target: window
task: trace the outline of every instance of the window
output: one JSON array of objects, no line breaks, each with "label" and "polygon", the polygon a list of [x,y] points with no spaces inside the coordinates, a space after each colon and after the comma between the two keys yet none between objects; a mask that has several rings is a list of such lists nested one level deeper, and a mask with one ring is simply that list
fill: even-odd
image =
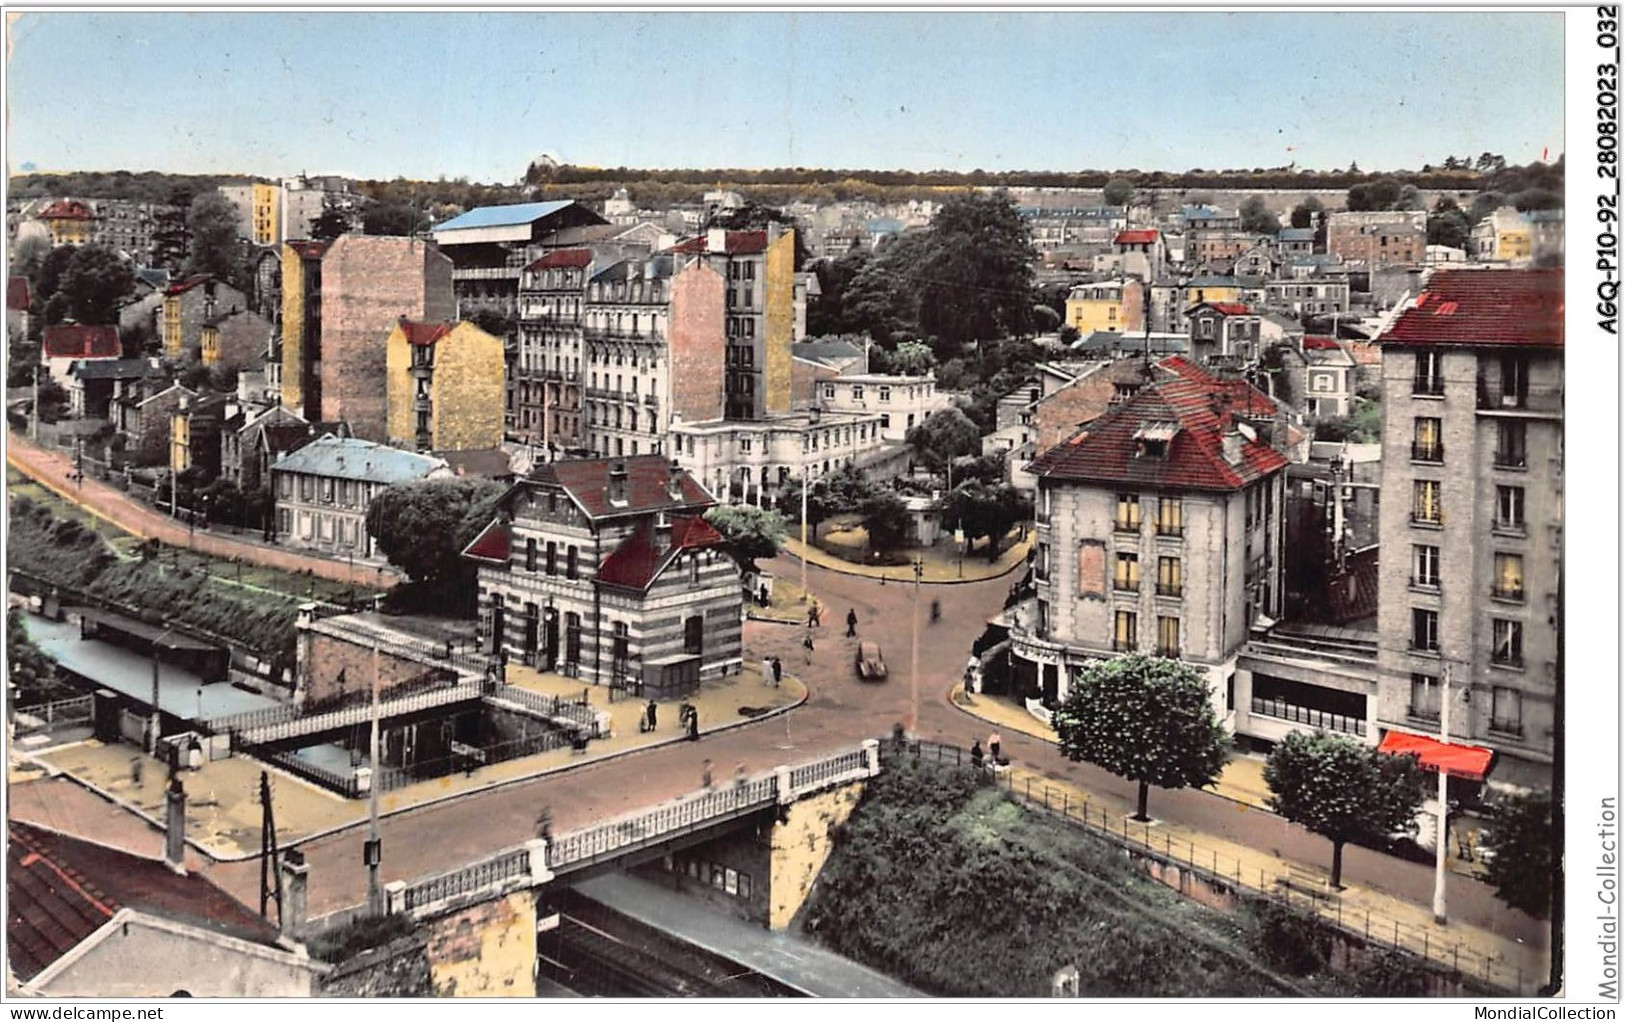
[{"label": "window", "polygon": [[1157,594],[1162,596],[1177,597],[1182,596],[1182,571],[1181,562],[1178,557],[1163,556],[1158,558],[1158,571]]},{"label": "window", "polygon": [[1178,617],[1159,616],[1157,621],[1158,627],[1157,654],[1161,656],[1176,658],[1180,655],[1179,637],[1180,623]]},{"label": "window", "polygon": [[886,402],[890,400],[890,388],[885,386],[878,387],[878,397],[879,401]]},{"label": "window", "polygon": [[547,541],[545,549],[545,571],[547,575],[552,576],[557,574],[557,545],[555,541]]},{"label": "window", "polygon": [[1414,420],[1414,437],[1412,447],[1412,460],[1426,462],[1439,462],[1443,461],[1442,422],[1439,418],[1419,417]]},{"label": "window", "polygon": [[1521,693],[1513,688],[1497,686],[1492,689],[1491,730],[1521,736],[1523,732],[1523,725],[1521,713]]},{"label": "window", "polygon": [[[1182,532],[1182,498],[1176,497],[1159,497],[1156,524],[1157,534],[1163,536],[1180,536]],[[1121,496],[1119,507],[1121,512]]]},{"label": "window", "polygon": [[1411,584],[1418,587],[1437,588],[1440,584],[1439,568],[1440,562],[1440,548],[1432,545],[1413,545],[1413,566]]},{"label": "window", "polygon": [[1411,673],[1410,700],[1407,712],[1410,717],[1428,721],[1436,721],[1440,719],[1441,701],[1441,692],[1438,678],[1424,673]]},{"label": "window", "polygon": [[1523,532],[1524,527],[1524,491],[1522,487],[1514,486],[1497,486],[1497,508],[1494,526],[1502,530]]},{"label": "window", "polygon": [[1114,651],[1125,652],[1134,652],[1137,648],[1137,615],[1130,611],[1118,610],[1115,615],[1113,647]]},{"label": "window", "polygon": [[623,621],[613,622],[612,631],[612,651],[613,670],[615,674],[620,675],[625,673],[629,656],[629,631],[627,623]]},{"label": "window", "polygon": [[566,577],[573,580],[579,578],[578,557],[578,548],[572,545],[567,548],[566,561]]},{"label": "window", "polygon": [[1499,406],[1506,408],[1522,408],[1526,406],[1528,390],[1528,362],[1525,357],[1517,355],[1506,355],[1501,358],[1501,388],[1499,398]]},{"label": "window", "polygon": [[1520,553],[1497,552],[1494,556],[1494,584],[1492,595],[1498,599],[1522,601],[1524,597],[1523,559]]},{"label": "window", "polygon": [[581,639],[581,619],[579,613],[571,612],[566,614],[566,637],[565,660],[567,664],[575,665],[580,663]]},{"label": "window", "polygon": [[1524,469],[1527,461],[1526,440],[1526,423],[1519,421],[1503,421],[1498,424],[1498,435],[1494,458],[1495,467]]},{"label": "window", "polygon": [[1138,555],[1130,553],[1118,553],[1116,556],[1113,588],[1122,591],[1138,591],[1140,578]]},{"label": "window", "polygon": [[1412,612],[1413,622],[1410,650],[1416,651],[1438,653],[1438,612],[1414,607]]},{"label": "window", "polygon": [[1435,525],[1442,525],[1442,511],[1440,501],[1440,482],[1432,480],[1418,480],[1414,482],[1412,520],[1416,523]]},{"label": "window", "polygon": [[1117,497],[1117,510],[1114,524],[1117,531],[1130,532],[1138,532],[1140,528],[1140,513],[1139,498],[1137,494],[1126,494],[1120,493]]},{"label": "window", "polygon": [[824,389],[824,395],[826,399],[834,399],[835,395],[835,386],[826,386]]},{"label": "window", "polygon": [[1492,619],[1492,662],[1499,665],[1521,667],[1523,662],[1522,649],[1522,622],[1508,619]]},{"label": "window", "polygon": [[1442,354],[1433,350],[1416,353],[1415,371],[1413,381],[1413,395],[1440,396],[1443,392],[1442,365]]},{"label": "window", "polygon": [[527,571],[533,572],[537,571],[538,549],[537,541],[533,538],[527,538],[526,543],[525,562]]},{"label": "window", "polygon": [[1050,573],[1050,546],[1046,543],[1040,543],[1037,547],[1037,554],[1034,565],[1036,581],[1048,581]]},{"label": "window", "polygon": [[852,397],[854,401],[861,401],[864,396],[864,388],[860,385],[855,385],[852,389]]}]

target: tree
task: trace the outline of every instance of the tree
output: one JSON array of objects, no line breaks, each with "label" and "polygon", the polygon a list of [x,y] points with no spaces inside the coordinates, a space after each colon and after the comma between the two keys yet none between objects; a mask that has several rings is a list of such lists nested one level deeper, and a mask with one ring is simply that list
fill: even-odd
[{"label": "tree", "polygon": [[1280,225],[1278,217],[1269,210],[1263,198],[1255,195],[1248,198],[1240,205],[1240,227],[1243,231],[1273,235],[1279,233]]},{"label": "tree", "polygon": [[1322,203],[1315,196],[1309,196],[1295,206],[1290,215],[1291,227],[1299,229],[1309,228],[1316,225],[1316,218],[1323,209]]},{"label": "tree", "polygon": [[1498,191],[1481,191],[1474,198],[1469,208],[1468,217],[1471,224],[1476,225],[1484,219],[1507,203],[1506,197]]},{"label": "tree", "polygon": [[1427,244],[1465,249],[1470,234],[1471,226],[1466,215],[1452,197],[1445,196],[1440,198],[1427,219]]},{"label": "tree", "polygon": [[1093,664],[1077,679],[1053,717],[1062,753],[1074,761],[1085,760],[1139,784],[1136,820],[1147,821],[1148,787],[1153,784],[1163,788],[1204,787],[1218,779],[1230,743],[1214,711],[1205,679],[1192,668],[1178,661],[1135,654]]},{"label": "tree", "polygon": [[28,706],[64,697],[72,693],[72,689],[59,678],[56,661],[34,644],[27,634],[24,615],[18,607],[13,606],[7,610],[6,642],[8,669],[8,680],[16,689],[16,701],[19,705]]},{"label": "tree", "polygon": [[935,412],[906,433],[906,441],[915,449],[917,460],[933,472],[943,472],[952,458],[981,453],[980,432],[974,422],[958,409],[950,407]]},{"label": "tree", "polygon": [[869,498],[862,507],[863,525],[867,533],[870,550],[878,552],[891,552],[901,547],[907,535],[909,520],[908,510],[902,498],[890,490],[880,490]]},{"label": "tree", "polygon": [[919,341],[902,341],[895,349],[889,350],[876,346],[871,352],[871,372],[923,376],[932,370],[937,364],[936,357],[929,346]]},{"label": "tree", "polygon": [[1413,184],[1407,183],[1401,187],[1398,195],[1393,205],[1394,209],[1398,210],[1417,211],[1426,209],[1425,201],[1419,189]]},{"label": "tree", "polygon": [[374,204],[364,211],[361,218],[363,234],[371,235],[402,236],[415,236],[429,227],[429,219],[410,203],[390,201]]},{"label": "tree", "polygon": [[9,271],[12,276],[26,277],[32,280],[38,268],[52,248],[47,238],[32,234],[19,239],[14,248],[11,266]]},{"label": "tree", "polygon": [[241,280],[241,254],[237,236],[238,214],[236,207],[216,191],[198,197],[192,204],[187,218],[190,246],[186,270],[189,274],[209,274],[235,284]]},{"label": "tree", "polygon": [[1331,886],[1341,889],[1342,847],[1353,840],[1380,840],[1391,834],[1415,830],[1415,817],[1423,798],[1423,777],[1414,757],[1390,755],[1341,735],[1294,731],[1274,747],[1265,766],[1264,778],[1271,790],[1270,807],[1285,818],[1333,842]]},{"label": "tree", "polygon": [[[73,246],[63,245],[52,248],[38,261],[33,275],[30,280],[30,297],[32,303],[44,306],[57,294],[61,286],[61,278],[77,250]],[[62,312],[66,313],[66,305],[64,301]]]},{"label": "tree", "polygon": [[119,306],[134,286],[135,278],[129,264],[110,248],[98,245],[85,245],[74,251],[62,273],[60,283],[61,293],[67,296],[69,313],[78,323],[99,325],[117,322]]},{"label": "tree", "polygon": [[322,211],[308,222],[308,237],[314,240],[329,242],[349,232],[352,228],[349,216],[332,201],[324,201]]},{"label": "tree", "polygon": [[[989,482],[984,479],[974,479],[958,486],[946,496],[940,511],[941,519],[945,526],[962,530],[965,538],[967,556],[976,540],[985,537],[989,541],[986,550],[990,563],[997,560],[1001,541],[1014,525],[1026,519],[1030,513],[1029,506],[1016,490],[1001,482]],[[966,476],[973,476],[979,472],[981,458],[966,466]]]},{"label": "tree", "polygon": [[1485,151],[1478,158],[1475,164],[1475,169],[1482,173],[1495,173],[1507,169],[1507,162],[1503,156]]},{"label": "tree", "polygon": [[720,504],[705,512],[704,518],[723,535],[727,552],[736,560],[744,574],[754,574],[757,570],[756,559],[775,557],[786,535],[786,521],[779,512],[743,504],[734,505]]},{"label": "tree", "polygon": [[1502,796],[1491,803],[1489,825],[1480,846],[1493,853],[1488,858],[1488,879],[1503,902],[1538,919],[1549,918],[1552,906],[1554,874],[1557,868],[1555,853],[1555,825],[1551,792],[1542,790],[1528,794]]},{"label": "tree", "polygon": [[390,563],[404,570],[411,579],[429,589],[448,588],[462,595],[473,572],[460,559],[460,552],[496,516],[496,501],[506,489],[490,480],[464,478],[448,480],[425,480],[391,485],[374,499],[367,512],[367,528]]},{"label": "tree", "polygon": [[1103,190],[1103,197],[1106,204],[1112,206],[1123,206],[1129,203],[1133,197],[1136,189],[1132,182],[1119,178],[1115,178],[1108,181]]}]

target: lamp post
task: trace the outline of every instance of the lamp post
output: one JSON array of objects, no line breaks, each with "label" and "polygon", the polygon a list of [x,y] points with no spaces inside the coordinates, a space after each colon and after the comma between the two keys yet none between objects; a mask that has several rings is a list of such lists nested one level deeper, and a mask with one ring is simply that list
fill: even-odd
[{"label": "lamp post", "polygon": [[156,758],[158,753],[158,745],[161,727],[160,696],[160,662],[158,652],[164,639],[171,630],[171,626],[166,626],[152,642],[152,682],[151,715],[148,742],[148,754]]},{"label": "lamp post", "polygon": [[911,651],[909,732],[917,735],[919,702],[918,691],[919,608],[921,579],[923,572],[922,560],[917,556],[913,564],[914,582],[914,595],[912,611],[912,634]]},{"label": "lamp post", "polygon": [[[1448,772],[1442,762],[1438,771],[1438,784],[1437,788],[1438,810],[1436,841],[1435,881],[1433,899],[1433,913],[1435,922],[1440,925],[1447,924],[1446,887],[1448,847]],[[1440,741],[1445,745],[1450,745],[1451,676],[1452,666],[1445,663],[1441,675]]]},{"label": "lamp post", "polygon": [[804,603],[807,598],[806,582],[807,563],[809,551],[807,533],[808,509],[808,463],[804,460],[802,470],[800,540],[801,544],[801,599]]},{"label": "lamp post", "polygon": [[367,868],[367,905],[370,916],[381,916],[387,908],[380,880],[381,848],[378,809],[378,790],[382,775],[380,759],[379,649],[375,640],[371,652],[372,671],[370,729],[370,751],[369,818],[368,837],[364,846],[364,862]]}]

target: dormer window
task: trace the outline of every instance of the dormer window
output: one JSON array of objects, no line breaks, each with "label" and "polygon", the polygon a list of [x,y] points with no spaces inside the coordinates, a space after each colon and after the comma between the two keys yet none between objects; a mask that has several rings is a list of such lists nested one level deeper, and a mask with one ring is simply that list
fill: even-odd
[{"label": "dormer window", "polygon": [[1167,422],[1151,422],[1143,425],[1135,434],[1136,458],[1163,460],[1167,458],[1169,445],[1180,428],[1177,423]]}]

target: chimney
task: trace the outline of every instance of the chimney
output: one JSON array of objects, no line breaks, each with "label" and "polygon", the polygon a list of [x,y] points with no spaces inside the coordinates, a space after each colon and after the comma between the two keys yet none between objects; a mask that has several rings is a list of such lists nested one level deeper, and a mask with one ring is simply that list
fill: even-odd
[{"label": "chimney", "polygon": [[185,836],[185,808],[186,798],[183,786],[178,776],[172,776],[166,791],[166,821],[164,861],[174,872],[184,875],[186,871],[184,864]]},{"label": "chimney", "polygon": [[299,941],[303,938],[306,920],[308,881],[308,869],[303,852],[296,848],[284,852],[280,865],[282,880],[282,901],[279,907],[279,922],[282,937],[292,941]]},{"label": "chimney", "polygon": [[681,503],[686,499],[682,482],[683,472],[674,458],[668,465],[667,496],[673,501]]},{"label": "chimney", "polygon": [[726,242],[726,230],[721,228],[710,228],[707,232],[707,251],[712,254],[721,254],[725,252]]},{"label": "chimney", "polygon": [[784,229],[782,225],[776,221],[768,222],[767,229],[767,240],[770,245],[779,239],[784,233]]},{"label": "chimney", "polygon": [[1239,465],[1243,459],[1243,436],[1233,423],[1229,423],[1221,438],[1223,455],[1227,463],[1233,466]]},{"label": "chimney", "polygon": [[624,506],[628,503],[627,486],[628,475],[624,461],[615,461],[610,466],[607,496],[610,503],[615,506]]}]

